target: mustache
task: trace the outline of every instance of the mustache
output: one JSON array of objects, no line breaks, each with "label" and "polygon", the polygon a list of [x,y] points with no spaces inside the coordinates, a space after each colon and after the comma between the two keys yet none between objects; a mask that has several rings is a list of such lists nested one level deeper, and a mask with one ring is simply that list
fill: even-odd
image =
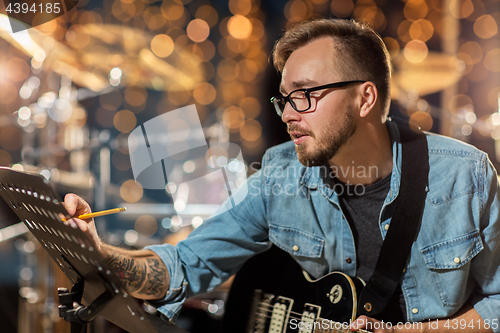
[{"label": "mustache", "polygon": [[304,129],[297,125],[288,125],[287,128],[287,133],[289,134],[292,132],[298,132],[304,135],[313,136],[313,134],[311,131]]}]

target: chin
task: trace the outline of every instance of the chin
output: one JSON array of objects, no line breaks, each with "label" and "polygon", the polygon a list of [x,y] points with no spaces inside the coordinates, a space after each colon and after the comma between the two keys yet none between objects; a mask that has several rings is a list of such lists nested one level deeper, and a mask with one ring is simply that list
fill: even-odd
[{"label": "chin", "polygon": [[306,154],[302,154],[298,153],[298,159],[300,163],[307,167],[321,166],[325,164],[329,159],[321,156],[311,156]]}]

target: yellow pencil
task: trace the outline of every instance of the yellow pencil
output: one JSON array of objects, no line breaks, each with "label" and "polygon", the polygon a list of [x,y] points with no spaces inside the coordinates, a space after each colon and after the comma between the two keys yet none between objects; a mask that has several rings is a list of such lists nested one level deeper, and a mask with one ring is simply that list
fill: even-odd
[{"label": "yellow pencil", "polygon": [[[76,218],[84,220],[84,219],[88,219],[101,216],[113,214],[125,211],[127,209],[124,207],[118,207],[120,208],[116,208],[102,211],[85,214],[77,216],[76,217]],[[62,219],[62,221],[66,222],[66,219]]]}]

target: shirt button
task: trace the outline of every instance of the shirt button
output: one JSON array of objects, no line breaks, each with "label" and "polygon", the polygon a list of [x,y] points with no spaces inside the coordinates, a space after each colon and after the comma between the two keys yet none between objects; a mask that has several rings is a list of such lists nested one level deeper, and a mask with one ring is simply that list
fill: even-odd
[{"label": "shirt button", "polygon": [[295,245],[292,247],[293,251],[297,252],[299,250],[299,246]]},{"label": "shirt button", "polygon": [[384,227],[385,230],[387,231],[389,228],[389,224],[386,224]]},{"label": "shirt button", "polygon": [[349,256],[347,259],[346,257],[346,263],[350,264],[351,262],[352,264],[352,260]]},{"label": "shirt button", "polygon": [[455,263],[458,264],[462,261],[461,260],[459,257],[455,257],[454,260]]},{"label": "shirt button", "polygon": [[413,314],[417,314],[419,310],[417,308],[413,308],[412,311]]}]

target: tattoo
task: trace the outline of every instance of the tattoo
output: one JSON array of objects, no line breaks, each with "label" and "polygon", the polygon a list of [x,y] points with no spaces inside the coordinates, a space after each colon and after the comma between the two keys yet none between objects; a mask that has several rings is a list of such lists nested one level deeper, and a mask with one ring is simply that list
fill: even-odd
[{"label": "tattoo", "polygon": [[166,268],[160,265],[160,259],[147,258],[147,264],[149,268],[146,283],[143,288],[139,292],[140,294],[153,295],[159,295],[161,292],[161,287],[164,285],[166,277]]},{"label": "tattoo", "polygon": [[137,292],[140,294],[158,296],[161,294],[162,289],[165,285],[165,281],[167,278],[166,268],[162,265],[160,259],[151,258],[147,258],[139,260],[134,258],[127,258],[118,254],[112,254],[107,257],[106,262],[109,266],[118,276],[128,291],[129,292]]},{"label": "tattoo", "polygon": [[130,293],[138,290],[144,283],[146,279],[146,265],[144,264],[141,265],[137,260],[132,258],[128,259],[121,256],[112,254],[105,260],[110,267],[118,276]]}]

